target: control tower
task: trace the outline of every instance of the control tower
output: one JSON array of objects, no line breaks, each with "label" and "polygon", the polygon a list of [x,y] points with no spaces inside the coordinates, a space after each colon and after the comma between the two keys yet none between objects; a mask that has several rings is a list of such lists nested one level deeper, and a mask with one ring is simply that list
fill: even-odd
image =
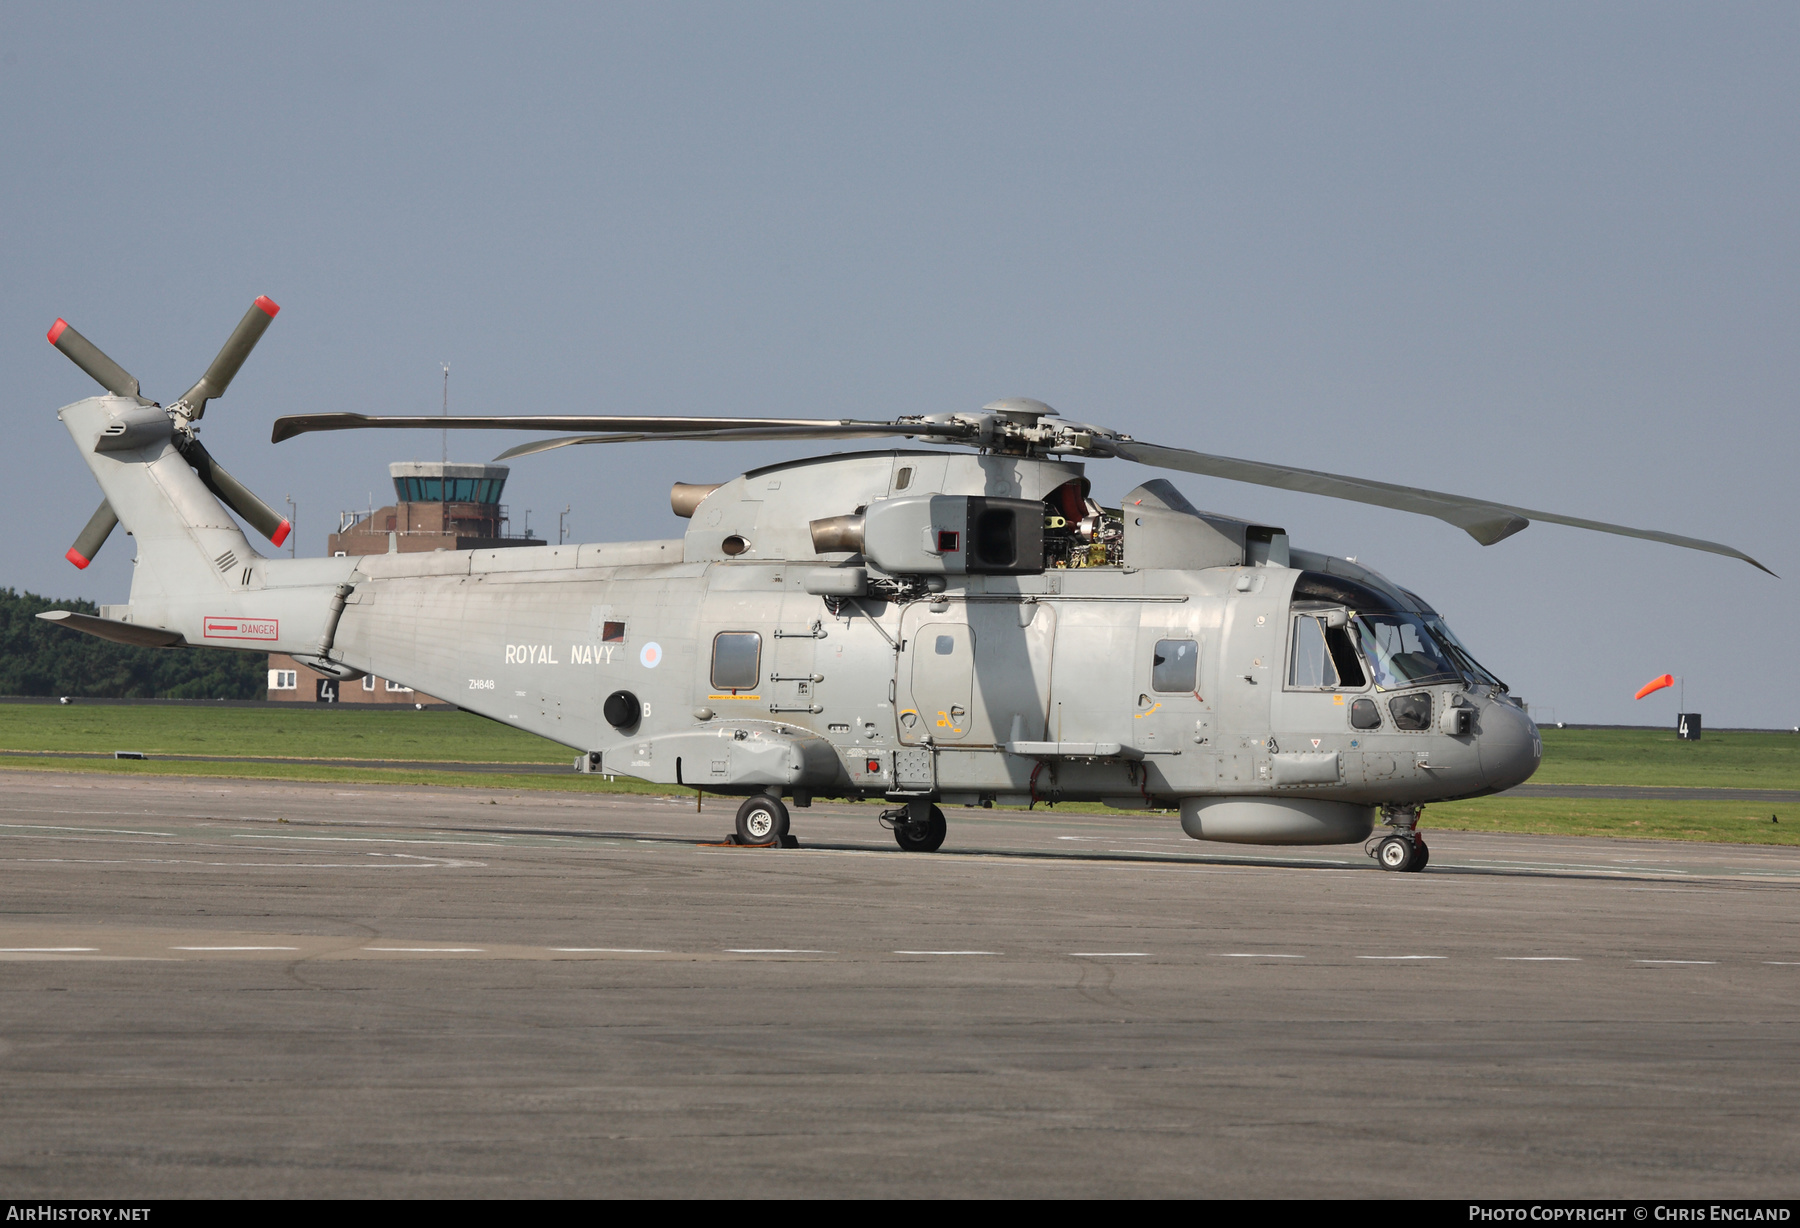
[{"label": "control tower", "polygon": [[390,551],[417,552],[545,545],[544,541],[525,534],[509,534],[506,507],[500,501],[509,472],[508,466],[480,463],[413,461],[390,464],[397,503],[368,512],[340,514],[340,529],[329,537],[328,552],[333,555],[363,555]]}]

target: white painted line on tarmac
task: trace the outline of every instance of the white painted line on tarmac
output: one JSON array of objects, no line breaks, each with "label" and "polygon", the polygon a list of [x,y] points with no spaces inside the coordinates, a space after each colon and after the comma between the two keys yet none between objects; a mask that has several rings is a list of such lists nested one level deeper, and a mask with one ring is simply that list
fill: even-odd
[{"label": "white painted line on tarmac", "polygon": [[1800,966],[1800,961],[1762,961],[1765,965],[1774,966]]},{"label": "white painted line on tarmac", "polygon": [[979,956],[998,955],[1000,952],[981,950],[899,950],[892,953],[902,955],[953,956]]},{"label": "white painted line on tarmac", "polygon": [[126,829],[113,829],[33,824],[8,823],[3,826],[7,830],[22,829],[31,830],[75,832],[85,834],[122,834],[152,836],[170,838],[174,833],[155,832]]},{"label": "white painted line on tarmac", "polygon": [[188,951],[295,951],[300,948],[289,946],[268,946],[235,945],[231,946],[172,946],[171,950]]},{"label": "white painted line on tarmac", "polygon": [[1534,956],[1536,957],[1495,957],[1502,961],[1525,962],[1580,962],[1580,957]]},{"label": "white painted line on tarmac", "polygon": [[1093,958],[1120,958],[1147,957],[1151,954],[1147,952],[1070,952],[1070,957]]},{"label": "white painted line on tarmac", "polygon": [[0,953],[67,953],[96,952],[99,948],[89,947],[28,947],[26,948],[0,948]]},{"label": "white painted line on tarmac", "polygon": [[587,947],[567,947],[563,948],[550,948],[553,952],[564,953],[669,953],[663,949],[631,948]]},{"label": "white painted line on tarmac", "polygon": [[834,953],[833,952],[817,949],[773,948],[728,948],[727,953],[758,954]]},{"label": "white painted line on tarmac", "polygon": [[1714,960],[1686,960],[1664,959],[1638,959],[1633,962],[1645,964],[1672,965],[1713,965],[1719,962]]},{"label": "white painted line on tarmac", "polygon": [[1367,960],[1407,961],[1418,960],[1443,960],[1449,957],[1441,955],[1422,955],[1411,954],[1407,955],[1360,955],[1356,958]]},{"label": "white painted line on tarmac", "polygon": [[1225,958],[1291,959],[1303,959],[1304,955],[1294,954],[1266,953],[1220,953],[1218,957]]},{"label": "white painted line on tarmac", "polygon": [[365,951],[396,953],[485,953],[485,948],[449,948],[427,947],[366,947],[361,949]]}]

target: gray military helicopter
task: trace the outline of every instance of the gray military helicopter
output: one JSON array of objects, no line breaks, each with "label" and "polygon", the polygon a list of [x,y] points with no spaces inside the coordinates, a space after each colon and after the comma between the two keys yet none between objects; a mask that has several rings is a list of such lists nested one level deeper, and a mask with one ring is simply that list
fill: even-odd
[{"label": "gray military helicopter", "polygon": [[1537,729],[1503,682],[1475,658],[1424,599],[1363,565],[1291,546],[1285,529],[1197,510],[1165,479],[1148,480],[1110,509],[1092,499],[1083,461],[1110,458],[1437,516],[1487,546],[1542,520],[1757,561],[1731,546],[1443,493],[1163,446],[1063,418],[1035,399],[893,420],[607,416],[381,417],[332,412],[277,419],[272,441],[325,430],[466,428],[576,432],[508,450],[498,460],[566,446],[658,440],[916,440],[934,447],[846,452],[763,467],[716,485],[674,484],[670,503],[690,527],[676,540],[305,559],[263,558],[226,508],[279,544],[290,526],[211,458],[195,436],[208,400],[221,396],[279,308],[259,297],[195,388],[167,407],[142,397],[136,380],[59,318],[48,339],[108,391],[58,411],[106,498],[68,555],[84,567],[117,522],[136,538],[138,555],[128,604],[40,616],[113,641],[285,652],[341,680],[375,673],[580,750],[582,767],[741,798],[735,840],[791,846],[789,810],[822,798],[885,799],[880,818],[904,851],[936,851],[948,829],[942,807],[1089,800],[1123,808],[1178,808],[1182,830],[1199,840],[1252,844],[1363,844],[1383,869],[1416,872],[1430,859],[1417,825],[1425,803],[1493,794],[1528,779],[1542,755]]}]

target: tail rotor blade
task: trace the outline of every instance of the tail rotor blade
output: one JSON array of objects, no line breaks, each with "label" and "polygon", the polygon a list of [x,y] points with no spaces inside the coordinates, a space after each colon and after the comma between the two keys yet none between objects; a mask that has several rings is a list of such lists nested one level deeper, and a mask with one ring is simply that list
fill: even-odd
[{"label": "tail rotor blade", "polygon": [[284,544],[291,530],[291,523],[275,511],[216,462],[198,439],[191,439],[184,448],[183,455],[209,490],[227,506],[277,546]]},{"label": "tail rotor blade", "polygon": [[207,400],[223,395],[253,349],[281,308],[266,296],[259,296],[246,312],[204,375],[180,400],[175,408],[191,420],[202,418]]},{"label": "tail rotor blade", "polygon": [[108,501],[103,500],[65,556],[77,569],[85,569],[90,563],[118,523],[118,519]]},{"label": "tail rotor blade", "polygon": [[63,319],[58,318],[47,333],[47,340],[115,396],[139,397],[139,382]]}]

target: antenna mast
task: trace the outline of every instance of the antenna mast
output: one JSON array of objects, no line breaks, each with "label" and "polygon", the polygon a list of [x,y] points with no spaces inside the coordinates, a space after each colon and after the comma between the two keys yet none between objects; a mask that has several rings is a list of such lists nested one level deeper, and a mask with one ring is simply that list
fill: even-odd
[{"label": "antenna mast", "polygon": [[[443,379],[443,391],[442,414],[447,420],[448,414],[448,380],[450,372],[450,367],[448,363],[442,363]],[[442,438],[441,461],[447,463],[447,426],[441,433]]]}]

